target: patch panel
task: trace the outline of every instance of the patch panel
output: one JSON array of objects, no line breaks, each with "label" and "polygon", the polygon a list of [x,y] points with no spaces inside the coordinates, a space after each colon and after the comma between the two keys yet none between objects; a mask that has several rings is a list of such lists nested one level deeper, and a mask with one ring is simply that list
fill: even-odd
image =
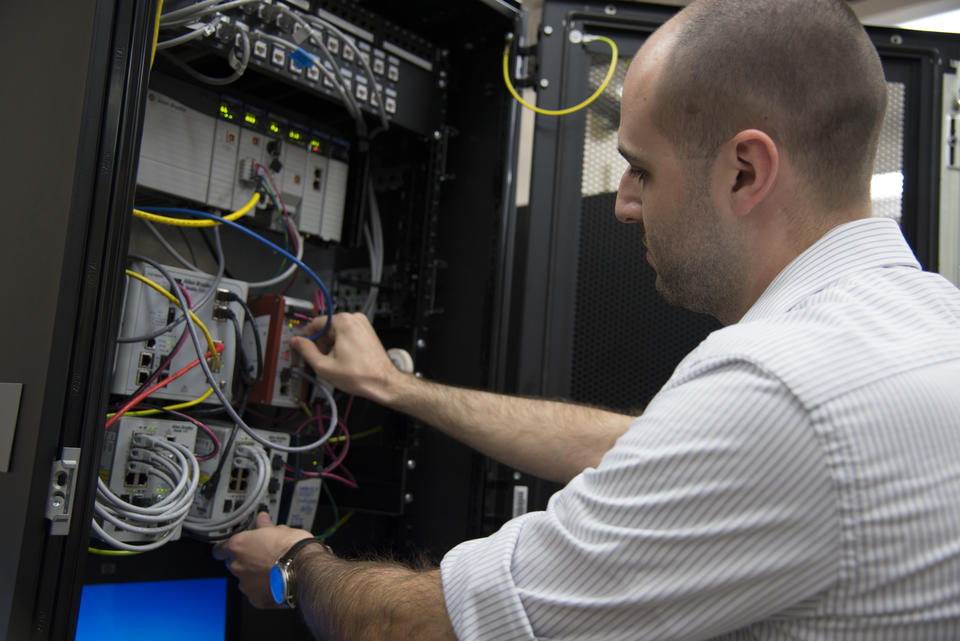
[{"label": "patch panel", "polygon": [[[310,23],[312,38],[303,34],[304,27],[298,22],[290,20],[271,3],[255,2],[222,12],[233,24],[242,24],[250,35],[252,53],[247,67],[278,78],[331,101],[342,102],[343,98],[328,77],[318,82],[320,74],[291,65],[287,62],[298,47],[345,78],[351,79],[367,74],[366,63],[374,76],[393,92],[392,110],[387,112],[390,122],[423,135],[431,135],[442,123],[442,106],[446,85],[445,55],[436,46],[417,35],[365,10],[354,3],[305,0],[290,9]],[[197,45],[217,51],[220,56],[229,57],[235,44],[214,38],[205,38]],[[357,100],[360,109],[374,115],[380,115],[376,100]],[[336,61],[336,68],[330,67],[330,59]],[[287,40],[286,46],[276,39]]]}]

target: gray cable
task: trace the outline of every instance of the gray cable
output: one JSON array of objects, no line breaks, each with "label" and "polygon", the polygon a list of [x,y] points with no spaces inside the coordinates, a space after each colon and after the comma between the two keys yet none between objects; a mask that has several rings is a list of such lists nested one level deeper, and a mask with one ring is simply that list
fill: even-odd
[{"label": "gray cable", "polygon": [[[323,445],[332,435],[338,425],[338,415],[336,403],[329,391],[323,385],[315,386],[315,390],[319,389],[329,403],[331,416],[327,433],[314,442],[303,446],[283,446],[273,443],[262,437],[247,425],[232,406],[209,367],[207,360],[204,356],[206,352],[202,344],[193,320],[188,315],[185,321],[198,358],[199,364],[205,375],[209,384],[221,402],[224,410],[235,423],[254,440],[266,448],[295,453],[312,451]],[[171,275],[163,266],[149,259],[143,259],[162,273],[164,277],[170,279]],[[179,288],[175,288],[174,293],[182,305],[187,309],[187,302],[183,293]]]},{"label": "gray cable", "polygon": [[156,49],[159,51],[185,44],[199,38],[203,37],[211,25],[204,25],[203,27],[195,29],[185,34],[166,40],[157,42]]},{"label": "gray cable", "polygon": [[[220,236],[220,226],[214,226],[213,231],[217,256],[218,269],[211,286],[194,304],[193,309],[200,309],[214,294],[219,287],[225,270],[225,263]],[[126,337],[118,337],[115,342],[122,343],[142,342],[174,330],[182,324],[186,315],[185,311],[171,323],[157,330],[140,336]],[[152,264],[157,264],[139,255],[131,254],[129,258]],[[169,283],[172,290],[179,291],[175,281],[171,280]]]},{"label": "gray cable", "polygon": [[240,62],[240,66],[231,75],[224,77],[216,77],[208,76],[194,69],[184,62],[172,54],[165,52],[165,57],[178,67],[197,80],[204,83],[219,86],[230,84],[240,78],[245,72],[249,63],[251,50],[249,38],[246,31],[241,29],[238,33],[241,35],[242,55]]},{"label": "gray cable", "polygon": [[[388,117],[386,113],[381,92],[377,88],[376,78],[371,68],[368,60],[364,59],[359,50],[355,45],[352,40],[333,24],[319,17],[310,15],[307,19],[333,32],[355,52],[356,57],[360,62],[369,81],[371,90],[376,94],[378,111],[384,130],[389,127]],[[313,38],[311,30],[311,40]]]},{"label": "gray cable", "polygon": [[137,219],[147,226],[147,228],[156,238],[172,257],[187,269],[194,272],[206,274],[202,269],[185,259],[170,243],[155,226],[152,222],[144,219]]}]

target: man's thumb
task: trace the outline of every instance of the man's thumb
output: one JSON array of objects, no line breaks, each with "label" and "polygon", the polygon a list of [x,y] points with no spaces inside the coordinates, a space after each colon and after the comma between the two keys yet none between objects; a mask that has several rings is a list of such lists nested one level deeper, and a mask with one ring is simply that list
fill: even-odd
[{"label": "man's thumb", "polygon": [[273,525],[271,519],[270,514],[264,511],[258,513],[256,517],[256,527],[259,528],[265,527],[269,527]]}]

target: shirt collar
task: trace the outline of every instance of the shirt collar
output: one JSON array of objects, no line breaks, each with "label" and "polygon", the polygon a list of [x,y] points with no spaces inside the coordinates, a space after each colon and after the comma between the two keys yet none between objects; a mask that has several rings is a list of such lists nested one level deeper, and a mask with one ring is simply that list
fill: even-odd
[{"label": "shirt collar", "polygon": [[899,266],[920,269],[920,265],[905,240],[898,224],[893,219],[873,217],[845,223],[832,229],[785,267],[774,279],[740,322],[754,320],[770,315],[787,311],[811,295],[850,274],[873,268]]}]

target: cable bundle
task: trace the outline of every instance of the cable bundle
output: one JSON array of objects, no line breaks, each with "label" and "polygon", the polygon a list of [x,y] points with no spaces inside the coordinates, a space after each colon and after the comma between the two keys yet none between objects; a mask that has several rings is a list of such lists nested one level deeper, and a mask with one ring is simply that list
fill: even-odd
[{"label": "cable bundle", "polygon": [[183,528],[192,533],[213,538],[225,537],[245,525],[253,518],[266,497],[269,485],[271,467],[267,452],[261,447],[254,444],[242,444],[237,447],[232,463],[234,467],[255,470],[255,480],[250,487],[242,504],[235,510],[215,520],[187,516]]},{"label": "cable bundle", "polygon": [[[135,552],[142,552],[158,548],[175,537],[187,516],[199,483],[199,471],[198,464],[191,451],[179,443],[143,434],[136,434],[133,438],[129,458],[135,471],[161,480],[169,489],[164,497],[150,506],[137,506],[120,498],[99,478],[98,483],[94,518],[91,526],[97,536],[117,549]],[[123,541],[106,531],[98,519],[104,524],[109,523],[118,532],[124,532],[148,538],[145,543]]]}]

